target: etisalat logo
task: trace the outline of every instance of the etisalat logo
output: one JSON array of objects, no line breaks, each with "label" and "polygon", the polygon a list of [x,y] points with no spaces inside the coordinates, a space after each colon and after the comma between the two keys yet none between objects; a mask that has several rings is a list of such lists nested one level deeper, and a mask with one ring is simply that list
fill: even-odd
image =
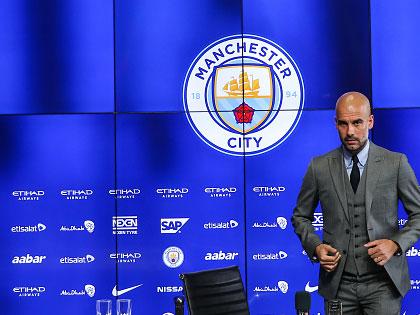
[{"label": "etisalat logo", "polygon": [[161,218],[161,233],[164,234],[171,234],[180,233],[182,228],[186,223],[189,219],[190,218]]},{"label": "etisalat logo", "polygon": [[44,261],[47,257],[44,255],[33,255],[28,253],[28,254],[20,256],[14,256],[12,259],[12,264],[40,264],[44,262]]},{"label": "etisalat logo", "polygon": [[287,225],[287,219],[283,217],[277,217],[275,222],[271,222],[271,223],[267,221],[263,222],[254,222],[252,226],[252,228],[279,228],[283,230],[286,229]]},{"label": "etisalat logo", "polygon": [[254,187],[253,188],[253,192],[255,193],[260,197],[277,197],[287,189],[283,186],[256,186]]},{"label": "etisalat logo", "polygon": [[108,191],[109,195],[113,196],[116,199],[135,199],[140,193],[141,192],[139,188],[132,188],[128,189],[111,189]]},{"label": "etisalat logo", "polygon": [[323,214],[321,213],[314,213],[314,219],[312,223],[313,226],[315,231],[319,231],[323,230]]},{"label": "etisalat logo", "polygon": [[141,257],[142,256],[141,253],[137,252],[129,252],[125,253],[111,253],[109,257],[111,257],[109,258],[115,260],[119,263],[136,263]]},{"label": "etisalat logo", "polygon": [[41,190],[16,190],[12,192],[12,196],[16,197],[18,201],[39,201],[44,195],[45,197],[45,191]]},{"label": "etisalat logo", "polygon": [[91,263],[95,261],[95,257],[89,254],[88,254],[84,256],[74,257],[68,257],[70,256],[63,257],[59,259],[60,264],[87,264]]},{"label": "etisalat logo", "polygon": [[233,220],[228,220],[230,221],[218,222],[211,222],[205,223],[203,227],[207,230],[214,229],[230,229],[235,228],[239,226],[239,224],[237,221]]},{"label": "etisalat logo", "polygon": [[35,225],[28,225],[24,226],[18,225],[12,227],[11,230],[12,233],[33,233],[45,231],[47,227],[43,224],[41,223],[39,223]]},{"label": "etisalat logo", "polygon": [[93,195],[93,190],[89,189],[81,190],[71,189],[67,189],[65,190],[61,190],[60,194],[67,200],[86,200],[91,196]]},{"label": "etisalat logo", "polygon": [[91,285],[92,284],[88,284],[84,286],[84,289],[71,289],[69,290],[65,289],[61,291],[60,296],[86,296],[91,297],[91,298],[95,296],[95,286]]},{"label": "etisalat logo", "polygon": [[189,189],[184,187],[185,188],[158,188],[156,189],[156,193],[162,198],[169,198],[167,199],[174,198],[183,198],[189,191]]},{"label": "etisalat logo", "polygon": [[60,232],[78,232],[85,231],[85,230],[89,233],[93,233],[95,229],[95,225],[93,221],[89,220],[85,220],[83,224],[84,225],[69,225],[71,226],[62,225],[60,228]]},{"label": "etisalat logo", "polygon": [[289,287],[288,282],[280,280],[282,281],[278,281],[277,285],[271,285],[258,286],[254,288],[253,292],[260,293],[260,292],[267,293],[280,292],[284,294],[286,294],[288,291]]},{"label": "etisalat logo", "polygon": [[409,220],[405,219],[402,218],[398,220],[399,227],[402,228],[405,226],[408,221]]},{"label": "etisalat logo", "polygon": [[113,216],[112,219],[113,234],[116,235],[137,235],[138,233],[138,217],[136,216]]},{"label": "etisalat logo", "polygon": [[206,187],[204,190],[205,193],[212,198],[228,198],[232,196],[233,194],[237,192],[237,188],[233,187]]},{"label": "etisalat logo", "polygon": [[268,39],[259,36],[247,34],[238,34],[219,39],[212,43],[199,53],[188,70],[183,87],[183,102],[187,118],[192,128],[200,139],[214,149],[225,154],[239,156],[248,156],[261,154],[269,151],[279,145],[289,137],[298,124],[303,109],[304,95],[303,81],[298,68],[291,56],[280,46]]},{"label": "etisalat logo", "polygon": [[252,259],[255,260],[259,261],[262,260],[281,260],[287,258],[287,253],[283,251],[278,251],[280,252],[270,253],[263,253],[265,254],[259,253],[252,255]]},{"label": "etisalat logo", "polygon": [[46,291],[46,287],[44,286],[22,286],[18,287],[14,287],[12,291],[18,296],[21,297],[38,297],[45,293]]}]

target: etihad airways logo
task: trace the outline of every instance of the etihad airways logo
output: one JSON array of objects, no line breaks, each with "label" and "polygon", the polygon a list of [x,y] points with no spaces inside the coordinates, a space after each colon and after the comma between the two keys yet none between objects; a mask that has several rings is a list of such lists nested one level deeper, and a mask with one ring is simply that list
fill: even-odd
[{"label": "etihad airways logo", "polygon": [[42,295],[46,292],[46,287],[44,286],[20,286],[18,287],[14,287],[12,291],[13,291],[13,293],[20,297],[38,297]]},{"label": "etihad airways logo", "polygon": [[111,189],[108,191],[109,195],[110,195],[117,199],[135,199],[140,193],[140,189],[138,188],[133,188],[129,189]]},{"label": "etihad airways logo", "polygon": [[85,296],[91,297],[91,298],[95,296],[95,290],[96,292],[95,286],[91,285],[92,284],[88,284],[84,286],[84,289],[68,289],[70,290],[65,289],[61,291],[60,296],[66,296],[70,297]]},{"label": "etihad airways logo", "polygon": [[252,259],[257,261],[264,260],[281,260],[287,258],[287,253],[283,251],[278,251],[280,252],[270,253],[263,253],[254,254],[252,257]]},{"label": "etihad airways logo", "polygon": [[184,187],[185,188],[158,188],[156,189],[156,193],[162,198],[168,198],[166,199],[175,198],[182,198],[189,193],[189,189]]},{"label": "etihad airways logo", "polygon": [[93,190],[89,189],[82,190],[70,189],[64,189],[66,190],[61,190],[60,194],[67,200],[87,200],[92,194],[93,196]]},{"label": "etihad airways logo", "polygon": [[205,193],[212,198],[223,198],[230,197],[235,193],[237,192],[237,188],[235,187],[206,187],[204,190]]},{"label": "etihad airways logo", "polygon": [[29,225],[25,226],[17,225],[12,227],[11,230],[12,233],[32,233],[41,232],[47,229],[46,225],[42,224],[43,223],[39,223],[36,225]]},{"label": "etihad airways logo", "polygon": [[95,228],[95,224],[93,221],[89,220],[85,220],[83,224],[84,225],[72,225],[68,226],[66,225],[62,225],[60,228],[60,232],[79,232],[86,231],[91,234],[92,233],[94,232]]},{"label": "etihad airways logo", "polygon": [[14,196],[17,200],[22,201],[39,201],[44,195],[45,197],[45,191],[41,190],[16,190],[12,192],[12,196]]},{"label": "etihad airways logo", "polygon": [[95,261],[95,257],[89,254],[85,255],[87,256],[73,257],[68,257],[68,256],[60,258],[59,260],[60,264],[87,264],[91,263]]},{"label": "etihad airways logo", "polygon": [[252,226],[252,228],[265,228],[263,229],[270,228],[279,228],[283,230],[286,229],[287,225],[287,219],[283,217],[277,217],[276,222],[271,222],[267,221],[261,222],[254,222]]},{"label": "etihad airways logo", "polygon": [[283,186],[257,186],[253,187],[253,192],[257,194],[260,197],[277,197],[281,195],[281,193],[285,192],[286,190],[287,189]]},{"label": "etihad airways logo", "polygon": [[142,256],[141,253],[137,252],[127,252],[125,253],[111,253],[109,257],[112,259],[116,260],[119,263],[136,263],[141,257]]},{"label": "etihad airways logo", "polygon": [[144,284],[140,284],[131,287],[119,290],[118,291],[117,286],[114,287],[112,291],[112,295],[115,297],[117,297],[129,292],[137,288],[142,286]]},{"label": "etihad airways logo", "polygon": [[230,219],[232,220],[227,221],[215,222],[209,222],[204,224],[204,229],[208,230],[211,229],[231,229],[235,228],[239,226],[239,224],[237,221]]}]

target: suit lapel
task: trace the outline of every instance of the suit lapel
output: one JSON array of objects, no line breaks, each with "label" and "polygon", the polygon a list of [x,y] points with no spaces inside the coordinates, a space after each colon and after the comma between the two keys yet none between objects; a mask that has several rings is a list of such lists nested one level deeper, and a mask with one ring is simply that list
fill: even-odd
[{"label": "suit lapel", "polygon": [[341,204],[347,220],[349,221],[348,207],[347,202],[346,191],[343,173],[344,169],[343,158],[341,148],[340,148],[335,151],[335,154],[329,158],[329,164],[330,174],[337,194]]},{"label": "suit lapel", "polygon": [[366,213],[367,219],[370,215],[370,212],[373,198],[373,194],[375,190],[380,174],[382,166],[383,158],[380,154],[376,146],[371,141],[370,145],[368,159],[366,183],[366,192],[365,197],[366,209]]}]

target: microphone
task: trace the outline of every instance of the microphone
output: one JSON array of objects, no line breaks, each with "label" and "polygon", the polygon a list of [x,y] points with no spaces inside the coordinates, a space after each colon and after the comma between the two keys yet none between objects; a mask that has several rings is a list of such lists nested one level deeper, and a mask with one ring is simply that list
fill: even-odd
[{"label": "microphone", "polygon": [[175,308],[175,315],[184,315],[184,298],[180,296],[174,298]]},{"label": "microphone", "polygon": [[311,297],[309,293],[305,291],[299,291],[295,293],[295,307],[297,314],[298,315],[309,315],[310,306],[311,302]]}]

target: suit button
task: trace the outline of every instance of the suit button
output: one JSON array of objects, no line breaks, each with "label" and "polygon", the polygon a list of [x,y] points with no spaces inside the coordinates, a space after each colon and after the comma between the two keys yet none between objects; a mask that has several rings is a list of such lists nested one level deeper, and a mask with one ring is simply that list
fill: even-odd
[{"label": "suit button", "polygon": [[346,234],[349,234],[351,232],[349,231],[351,230],[347,229],[345,230]]},{"label": "suit button", "polygon": [[357,224],[353,227],[358,228],[360,226]]},{"label": "suit button", "polygon": [[356,260],[357,259],[361,257],[359,255],[355,255]]},{"label": "suit button", "polygon": [[346,250],[345,250],[342,251],[345,256],[347,252]]},{"label": "suit button", "polygon": [[357,214],[355,214],[354,217],[357,218],[360,216]]},{"label": "suit button", "polygon": [[356,244],[355,247],[356,248],[358,248],[360,246]]},{"label": "suit button", "polygon": [[360,236],[357,234],[355,234],[355,237],[358,238]]}]

